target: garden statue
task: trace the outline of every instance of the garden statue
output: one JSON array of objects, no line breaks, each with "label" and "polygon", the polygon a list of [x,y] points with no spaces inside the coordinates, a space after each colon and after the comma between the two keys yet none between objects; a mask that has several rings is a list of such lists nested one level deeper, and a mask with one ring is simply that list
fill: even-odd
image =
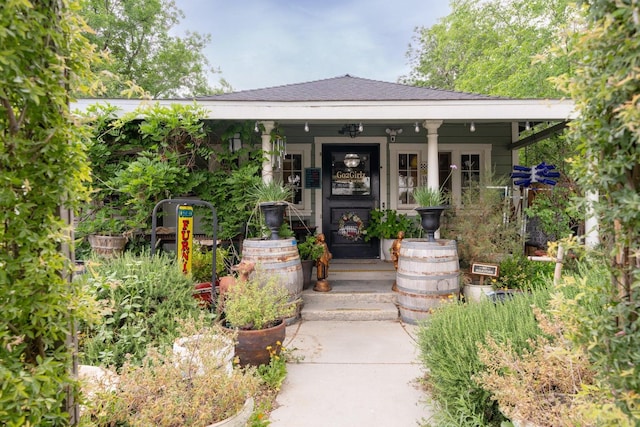
[{"label": "garden statue", "polygon": [[[392,243],[390,250],[391,260],[393,261],[394,267],[397,271],[398,267],[398,263],[402,241],[404,237],[405,233],[404,231],[399,231],[397,235],[397,239]],[[392,287],[392,291],[397,291],[397,284],[394,280],[394,283]]]},{"label": "garden statue", "polygon": [[317,281],[314,287],[314,291],[326,292],[330,291],[331,287],[326,279],[328,275],[329,263],[332,258],[332,254],[330,253],[327,245],[325,241],[325,237],[323,233],[320,233],[316,238],[318,244],[321,244],[324,248],[324,252],[318,259],[316,263],[317,273]]}]

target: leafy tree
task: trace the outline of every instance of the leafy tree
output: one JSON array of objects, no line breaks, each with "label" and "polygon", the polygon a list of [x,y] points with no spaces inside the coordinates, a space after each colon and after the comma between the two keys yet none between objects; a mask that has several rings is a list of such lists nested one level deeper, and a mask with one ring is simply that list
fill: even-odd
[{"label": "leafy tree", "polygon": [[72,352],[65,342],[75,321],[91,318],[87,303],[91,302],[76,285],[65,279],[73,273],[73,266],[61,251],[61,247],[70,243],[68,227],[60,217],[60,207],[73,208],[87,195],[83,184],[90,178],[83,142],[84,135],[69,111],[69,92],[79,80],[91,81],[90,64],[96,59],[88,40],[81,35],[86,26],[76,13],[78,5],[72,0],[5,0],[0,6],[0,45],[3,49],[0,60],[0,313],[0,426],[30,425],[47,426],[67,425],[71,420],[65,408],[65,397],[72,396],[74,382],[70,375]]},{"label": "leafy tree", "polygon": [[576,144],[578,152],[571,160],[572,174],[581,187],[600,196],[594,203],[585,198],[580,206],[583,210],[592,207],[599,220],[600,233],[604,238],[604,246],[610,259],[611,287],[601,290],[605,303],[600,321],[593,323],[593,329],[583,338],[609,386],[627,413],[632,414],[640,401],[640,367],[638,306],[640,302],[640,169],[640,107],[640,38],[637,33],[640,26],[640,8],[636,2],[613,2],[606,0],[588,0],[581,3],[587,6],[588,30],[578,33],[569,58],[577,65],[575,74],[558,79],[559,86],[574,99],[580,116],[570,124],[568,136]]},{"label": "leafy tree", "polygon": [[452,13],[430,28],[417,27],[415,38],[417,45],[410,48],[408,55],[413,65],[409,76],[402,79],[416,85],[487,94],[514,97],[534,97],[557,96],[559,92],[547,78],[568,71],[569,65],[564,55],[550,56],[551,47],[564,42],[563,31],[572,15],[568,0],[493,0],[482,2],[474,0],[451,0]]},{"label": "leafy tree", "polygon": [[[217,72],[210,65],[202,50],[210,41],[210,34],[189,33],[184,37],[171,36],[169,32],[184,15],[176,6],[174,0],[86,0],[82,12],[89,25],[96,32],[88,37],[102,51],[108,52],[111,60],[96,68],[96,71],[105,71],[117,75],[124,81],[133,81],[147,91],[152,96],[166,98],[181,96],[209,95],[217,91],[209,86],[207,79],[210,73]],[[118,82],[110,82],[106,96],[118,97],[122,88]],[[222,79],[222,88],[229,88],[228,84]]]}]

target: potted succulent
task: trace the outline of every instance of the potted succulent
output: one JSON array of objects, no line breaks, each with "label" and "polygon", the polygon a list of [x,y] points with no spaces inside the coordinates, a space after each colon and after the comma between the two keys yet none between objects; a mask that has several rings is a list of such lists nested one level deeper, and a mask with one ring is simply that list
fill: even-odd
[{"label": "potted succulent", "polygon": [[279,232],[284,220],[284,214],[285,210],[293,196],[292,187],[283,185],[281,181],[276,180],[272,180],[268,182],[261,181],[253,187],[250,191],[251,198],[255,201],[263,215],[265,223],[271,233],[271,240],[279,240]]},{"label": "potted succulent", "polygon": [[223,297],[223,326],[237,331],[237,341],[235,352],[241,366],[268,364],[271,356],[266,347],[279,348],[278,344],[284,342],[286,327],[285,319],[293,315],[297,308],[297,301],[290,301],[288,290],[280,284],[278,276],[256,272],[248,281],[237,283],[226,292]]},{"label": "potted succulent", "polygon": [[393,242],[397,237],[400,231],[408,232],[411,227],[411,219],[405,214],[398,214],[395,210],[389,209],[375,209],[370,212],[369,222],[365,230],[364,236],[364,240],[368,242],[372,239],[376,238],[380,239],[381,245],[381,259],[391,262],[390,249]]},{"label": "potted succulent", "polygon": [[443,211],[448,208],[450,200],[450,196],[444,187],[449,178],[455,169],[457,169],[456,165],[450,165],[451,170],[448,176],[443,182],[442,186],[438,189],[425,186],[421,186],[415,189],[413,195],[416,202],[419,206],[415,210],[420,214],[422,226],[427,235],[428,242],[435,242],[434,234],[440,227],[440,218]]},{"label": "potted succulent", "polygon": [[324,246],[318,242],[315,235],[307,235],[304,241],[296,243],[297,245],[301,261],[303,273],[303,289],[309,288],[311,284],[311,279],[313,266],[324,252]]}]

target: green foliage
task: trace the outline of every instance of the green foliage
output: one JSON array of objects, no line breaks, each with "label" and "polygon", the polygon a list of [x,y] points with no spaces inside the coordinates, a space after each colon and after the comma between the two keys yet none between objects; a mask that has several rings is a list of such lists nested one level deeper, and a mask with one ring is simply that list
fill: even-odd
[{"label": "green foliage", "polygon": [[[151,0],[128,2],[123,0],[108,2],[89,0],[83,3],[82,14],[95,33],[89,35],[90,40],[103,50],[108,51],[110,60],[103,64],[96,64],[94,69],[104,75],[108,72],[120,76],[123,81],[134,81],[145,89],[154,98],[168,98],[180,96],[199,96],[215,93],[206,80],[214,72],[202,50],[210,41],[210,35],[191,32],[180,38],[169,33],[184,15],[171,0]],[[122,85],[108,80],[106,96],[117,97],[121,96]],[[223,87],[228,86],[223,80]]]},{"label": "green foliage", "polygon": [[258,204],[268,202],[288,202],[293,198],[292,188],[289,186],[285,186],[280,180],[272,180],[268,182],[261,180],[256,184],[249,191],[251,197],[257,205]]},{"label": "green foliage", "polygon": [[[610,392],[616,403],[627,415],[636,419],[640,419],[638,390],[640,390],[640,349],[637,343],[637,338],[640,334],[638,323],[619,323],[618,318],[627,319],[636,309],[618,297],[616,287],[611,281],[605,260],[591,257],[579,265],[577,274],[564,278],[561,288],[576,287],[580,289],[579,293],[571,297],[563,298],[559,295],[554,303],[565,322],[569,325],[570,337],[577,345],[586,349],[598,374],[598,380],[601,388]],[[640,298],[640,287],[634,286],[632,298]],[[639,279],[636,275],[636,284]]]},{"label": "green foliage", "polygon": [[413,196],[417,204],[422,207],[427,207],[440,206],[448,204],[449,198],[448,193],[439,190],[424,186],[420,186],[414,190]]},{"label": "green foliage", "polygon": [[506,257],[499,263],[499,277],[493,286],[497,288],[502,288],[526,290],[538,289],[542,287],[546,287],[552,280],[556,263],[536,261],[532,261],[521,255],[514,254]]},{"label": "green foliage", "polygon": [[404,231],[406,232],[411,229],[412,219],[405,214],[398,214],[397,211],[390,209],[375,209],[370,212],[369,222],[365,230],[364,240],[369,242],[372,238],[387,239],[395,239],[397,236],[399,231]]},{"label": "green foliage", "polygon": [[77,321],[91,321],[93,304],[81,289],[67,280],[73,274],[73,265],[62,250],[71,243],[69,229],[62,217],[67,209],[74,209],[87,195],[85,185],[89,181],[84,129],[69,112],[69,90],[83,90],[77,84],[79,80],[92,80],[89,65],[97,59],[83,34],[84,24],[76,13],[77,4],[73,1],[54,2],[5,0],[0,7],[0,132],[0,313],[0,426],[36,425],[40,426],[67,425],[69,421],[65,399],[66,393],[76,394],[75,380],[70,375],[72,348],[65,343]]},{"label": "green foliage", "polygon": [[320,258],[320,257],[324,252],[324,246],[316,240],[316,236],[308,235],[303,242],[298,242],[297,245],[299,253],[301,260],[312,260],[314,261]]},{"label": "green foliage", "polygon": [[437,309],[419,328],[418,336],[421,359],[428,371],[427,377],[428,389],[439,406],[438,416],[443,425],[470,425],[499,426],[504,419],[490,393],[479,386],[472,380],[472,376],[482,371],[483,366],[478,357],[477,343],[485,343],[487,333],[491,332],[498,342],[503,342],[508,338],[516,351],[526,348],[528,340],[540,334],[532,309],[531,304],[544,308],[548,305],[549,293],[544,291],[537,291],[531,294],[522,294],[502,303],[495,304],[490,301],[463,304],[452,302]]},{"label": "green foliage", "polygon": [[278,342],[275,344],[280,348],[273,348],[270,346],[266,347],[270,355],[270,362],[266,365],[260,365],[257,367],[257,371],[263,382],[270,388],[274,390],[279,391],[282,384],[287,374],[286,358],[285,355],[287,348],[282,347],[282,343]]},{"label": "green foliage", "polygon": [[558,92],[546,78],[568,71],[570,64],[566,57],[550,55],[551,47],[557,44],[566,45],[562,30],[574,20],[569,0],[517,0],[513,1],[495,0],[479,2],[474,0],[453,0],[451,4],[451,13],[436,24],[428,28],[420,27],[416,29],[415,44],[409,53],[413,68],[405,81],[424,86],[487,94],[515,97],[558,97]]},{"label": "green foliage", "polygon": [[280,320],[292,316],[296,309],[296,303],[289,301],[288,289],[280,284],[279,277],[274,275],[268,276],[261,272],[257,272],[248,282],[240,282],[230,288],[224,295],[224,314],[226,322],[233,328],[258,330],[273,326]]},{"label": "green foliage", "polygon": [[557,80],[560,87],[574,100],[579,116],[571,122],[567,137],[577,144],[577,153],[571,160],[571,174],[586,194],[590,193],[600,195],[595,201],[585,197],[581,199],[579,209],[584,212],[591,208],[598,220],[600,234],[603,238],[603,248],[609,258],[609,271],[610,285],[600,283],[591,288],[592,294],[584,297],[600,299],[603,304],[603,310],[587,322],[591,326],[590,343],[602,380],[610,386],[617,399],[617,404],[630,415],[638,406],[640,393],[639,374],[628,363],[637,359],[637,349],[631,348],[640,338],[640,323],[637,309],[640,295],[640,271],[637,254],[640,250],[640,159],[638,124],[640,120],[640,111],[637,107],[640,84],[638,73],[640,66],[640,41],[638,37],[638,4],[594,0],[585,2],[588,26],[575,35],[575,46],[569,53],[569,59],[575,64],[575,73]]},{"label": "green foliage", "polygon": [[457,240],[458,246],[458,252],[462,266],[467,266],[474,262],[485,262],[498,263],[503,256],[510,254],[516,254],[522,251],[523,243],[520,233],[521,223],[515,218],[510,218],[511,208],[510,200],[504,197],[502,191],[489,187],[501,187],[507,184],[502,180],[489,176],[482,182],[473,185],[462,194],[462,206],[455,210],[451,209],[446,212],[441,231],[443,237]]},{"label": "green foliage", "polygon": [[557,186],[548,191],[544,190],[538,190],[531,206],[527,208],[525,212],[528,216],[536,218],[543,232],[547,235],[550,240],[558,240],[573,235],[573,230],[579,223],[580,214],[575,209],[572,203],[572,199],[578,195],[572,189],[564,186]]},{"label": "green foliage", "polygon": [[93,260],[87,263],[88,273],[82,278],[97,300],[103,303],[103,322],[97,326],[83,328],[81,344],[82,358],[86,364],[121,367],[128,354],[132,363],[140,363],[150,345],[160,347],[172,344],[178,333],[179,320],[197,317],[201,312],[193,295],[193,281],[182,273],[174,260],[165,255],[151,256],[147,253],[137,256],[125,252],[123,256],[118,258]]},{"label": "green foliage", "polygon": [[[212,250],[201,245],[194,241],[191,259],[192,266],[191,275],[193,282],[198,283],[211,282],[213,267],[213,263]],[[230,253],[229,248],[218,247],[216,249],[216,276],[226,275],[230,270]]]}]

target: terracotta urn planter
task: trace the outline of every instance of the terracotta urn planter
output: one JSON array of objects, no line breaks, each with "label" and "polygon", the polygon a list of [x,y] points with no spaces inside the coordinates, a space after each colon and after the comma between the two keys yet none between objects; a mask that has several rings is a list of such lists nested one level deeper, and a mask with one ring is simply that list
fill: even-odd
[{"label": "terracotta urn planter", "polygon": [[247,330],[237,329],[237,341],[235,347],[235,355],[239,360],[239,365],[243,367],[249,365],[256,366],[269,363],[271,355],[267,347],[270,347],[277,352],[280,352],[280,347],[277,343],[283,344],[286,333],[286,323],[281,320],[277,325],[269,328],[257,330]]}]

